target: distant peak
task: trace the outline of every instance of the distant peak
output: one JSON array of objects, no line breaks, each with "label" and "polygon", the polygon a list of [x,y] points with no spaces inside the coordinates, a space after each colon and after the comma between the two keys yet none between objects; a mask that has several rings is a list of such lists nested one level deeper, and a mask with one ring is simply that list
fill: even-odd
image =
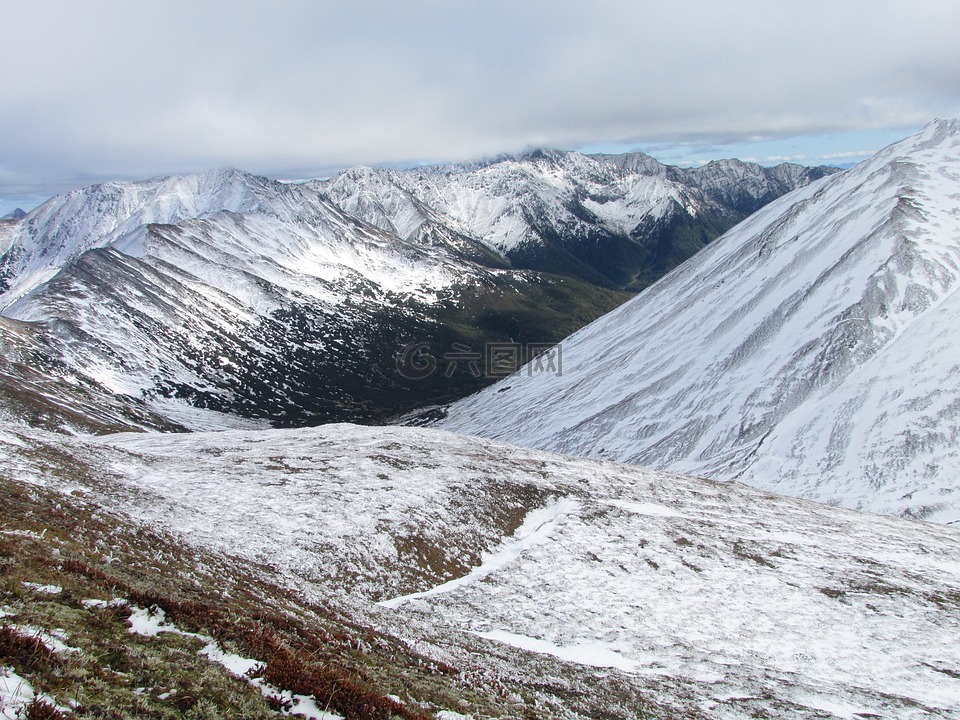
[{"label": "distant peak", "polygon": [[12,211],[1,217],[0,216],[0,220],[18,220],[26,216],[28,214],[20,208],[17,208]]},{"label": "distant peak", "polygon": [[663,171],[668,167],[651,156],[639,151],[633,152],[618,154],[591,154],[589,157],[602,162],[616,166],[624,170],[638,172],[645,174],[658,174]]}]

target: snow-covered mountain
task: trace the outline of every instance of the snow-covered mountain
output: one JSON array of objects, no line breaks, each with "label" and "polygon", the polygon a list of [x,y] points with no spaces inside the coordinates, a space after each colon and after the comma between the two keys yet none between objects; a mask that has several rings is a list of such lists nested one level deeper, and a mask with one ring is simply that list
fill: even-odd
[{"label": "snow-covered mountain", "polygon": [[[549,151],[494,162],[403,171],[348,170],[332,180],[290,185],[230,169],[136,182],[109,182],[56,197],[22,218],[0,223],[0,311],[8,319],[44,325],[30,336],[44,347],[45,368],[61,367],[61,378],[79,379],[89,391],[130,406],[127,419],[158,413],[173,424],[196,428],[232,424],[209,411],[296,425],[342,420],[378,420],[429,403],[450,401],[483,387],[486,343],[552,344],[629,297],[615,288],[637,283],[640,273],[656,276],[665,268],[648,250],[653,246],[677,249],[661,234],[645,235],[641,227],[682,228],[693,233],[692,253],[738,217],[824,171],[784,165],[770,170],[730,160],[690,172],[669,168],[643,155],[593,156]],[[398,372],[397,355],[415,344],[439,363],[446,355],[480,358],[474,365],[453,361],[425,378]],[[76,400],[56,391],[57,403]],[[32,402],[48,403],[39,390]]]},{"label": "snow-covered mountain", "polygon": [[444,428],[575,454],[612,459],[720,479],[737,479],[778,492],[880,512],[911,515],[949,522],[960,521],[960,281],[960,121],[938,121],[843,174],[825,178],[769,204],[636,298],[562,342],[563,375],[524,371],[450,408]]},{"label": "snow-covered mountain", "polygon": [[[437,718],[491,717],[478,708],[479,688],[511,688],[511,709],[493,717],[626,718],[952,718],[960,707],[960,564],[960,529],[859,513],[774,495],[736,483],[721,483],[537,451],[432,430],[334,425],[308,429],[180,434],[154,433],[72,438],[0,423],[0,454],[6,478],[21,484],[21,496],[40,483],[45,492],[58,491],[66,508],[79,501],[143,528],[248,567],[248,572],[292,592],[285,608],[296,602],[334,608],[376,644],[383,635],[402,638],[424,663],[441,664],[460,690],[457,712]],[[87,557],[116,573],[117,538],[109,538]],[[416,702],[423,687],[400,678],[386,678]],[[242,590],[231,586],[206,590],[228,599]]]},{"label": "snow-covered mountain", "polygon": [[513,270],[483,242],[441,228],[406,240],[349,215],[312,186],[284,184],[230,169],[136,183],[107,183],[57,197],[3,230],[7,249],[0,258],[0,307],[5,318],[43,325],[33,336],[66,377],[74,377],[108,397],[124,397],[187,427],[209,427],[231,422],[207,413],[187,411],[187,406],[287,424],[312,424],[331,420],[380,418],[443,397],[461,396],[482,386],[484,379],[462,371],[448,378],[442,371],[424,379],[398,374],[396,355],[407,342],[424,343],[438,358],[460,346],[482,352],[484,341],[552,342],[623,301],[625,296],[576,281]]},{"label": "snow-covered mountain", "polygon": [[645,286],[694,253],[720,233],[775,198],[836,170],[828,167],[811,168],[788,164],[770,168],[734,160],[717,161],[700,168],[686,170],[665,165],[642,153],[619,155],[590,155],[552,150],[542,150],[515,157],[504,157],[481,163],[444,165],[403,171],[353,168],[317,185],[344,209],[374,225],[410,240],[443,228],[480,240],[508,258],[514,266],[573,275],[601,285],[635,288]]}]

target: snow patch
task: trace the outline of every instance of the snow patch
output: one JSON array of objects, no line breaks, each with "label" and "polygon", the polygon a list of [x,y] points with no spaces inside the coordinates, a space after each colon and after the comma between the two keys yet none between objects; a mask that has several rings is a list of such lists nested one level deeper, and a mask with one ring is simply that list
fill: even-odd
[{"label": "snow patch", "polygon": [[197,653],[220,665],[233,675],[247,680],[250,684],[258,688],[265,697],[276,697],[289,704],[291,708],[283,710],[284,714],[302,716],[310,720],[343,720],[342,716],[335,715],[319,707],[313,697],[279,689],[250,674],[255,668],[264,666],[261,662],[224,651],[213,638],[201,634],[183,631],[167,621],[163,609],[155,607],[148,609],[131,606],[132,612],[128,621],[130,625],[129,632],[153,638],[160,633],[172,633],[183,636],[195,638],[205,643],[203,648]]},{"label": "snow patch", "polygon": [[453,591],[465,585],[478,581],[507,566],[519,558],[530,548],[546,540],[557,525],[562,521],[563,517],[580,509],[580,502],[565,497],[549,506],[531,511],[509,541],[505,542],[498,550],[491,554],[485,554],[480,565],[474,568],[465,576],[451,580],[428,590],[410,594],[379,602],[381,606],[394,609],[410,601],[422,599]]},{"label": "snow patch", "polygon": [[638,670],[640,664],[618,653],[612,645],[594,640],[584,641],[562,646],[541,639],[500,630],[482,632],[470,631],[475,635],[533,652],[550,655],[574,663],[596,667],[613,668],[627,672],[632,672]]}]

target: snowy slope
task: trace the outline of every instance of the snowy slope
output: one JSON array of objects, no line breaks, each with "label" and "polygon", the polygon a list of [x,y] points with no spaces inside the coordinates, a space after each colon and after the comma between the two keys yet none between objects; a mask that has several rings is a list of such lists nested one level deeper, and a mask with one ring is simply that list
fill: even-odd
[{"label": "snowy slope", "polygon": [[[213,410],[287,423],[366,417],[393,411],[391,396],[412,407],[416,388],[399,388],[392,357],[405,341],[433,339],[438,323],[430,316],[439,299],[476,286],[496,286],[494,270],[467,257],[471,250],[481,261],[491,254],[484,246],[464,238],[435,237],[430,244],[408,242],[351,217],[314,190],[228,170],[134,183],[108,183],[54,198],[17,223],[0,223],[7,250],[0,258],[0,304],[5,318],[34,324],[30,343],[43,347],[51,377],[77,379],[109,402],[145,405],[176,423],[195,428],[236,426],[234,420],[201,411]],[[11,353],[25,355],[28,348],[15,346],[24,335],[4,335]]]},{"label": "snowy slope", "polygon": [[[424,225],[440,225],[481,241],[522,267],[567,272],[626,286],[636,279],[633,275],[655,260],[653,247],[674,242],[668,232],[683,217],[693,225],[704,243],[713,238],[713,227],[727,227],[771,200],[828,173],[830,169],[783,165],[771,169],[737,161],[722,161],[691,170],[668,167],[641,153],[619,156],[545,150],[483,163],[446,165],[402,171],[359,168],[346,171],[327,181],[314,184],[351,214],[406,238],[414,238]],[[604,253],[617,254],[620,268],[611,266]]]},{"label": "snowy slope", "polygon": [[620,718],[636,692],[685,717],[736,718],[950,718],[960,710],[960,530],[920,522],[863,514],[769,494],[740,484],[712,482],[604,462],[572,458],[429,430],[332,425],[291,431],[119,435],[90,440],[56,437],[23,428],[0,428],[0,455],[9,478],[74,493],[181,536],[183,541],[274,568],[277,581],[312,598],[348,597],[380,624],[448,664],[483,661],[499,672],[534,672],[533,680],[561,695],[571,671],[606,679],[617,694],[576,700]]},{"label": "snowy slope", "polygon": [[618,460],[714,478],[734,478],[780,492],[884,513],[911,514],[947,522],[960,521],[960,356],[957,352],[960,307],[960,122],[938,121],[851,170],[820,181],[771,203],[641,295],[563,342],[563,375],[522,373],[452,407],[444,428],[570,453]]},{"label": "snowy slope", "polygon": [[82,188],[52,199],[32,212],[16,226],[17,231],[0,265],[0,308],[5,306],[49,278],[64,265],[90,249],[110,245],[133,233],[142,232],[142,227],[149,223],[174,223],[185,218],[198,217],[225,210],[238,212],[256,209],[274,183],[233,170],[220,170],[179,177],[166,177],[138,183],[113,182]]},{"label": "snowy slope", "polygon": [[[482,377],[437,373],[425,383],[398,374],[396,357],[411,343],[424,343],[438,359],[458,347],[481,352],[488,342],[551,343],[622,302],[627,295],[615,291],[658,269],[664,258],[648,261],[647,236],[630,230],[640,219],[663,218],[681,206],[690,217],[719,204],[710,198],[726,192],[729,206],[763,202],[810,177],[807,169],[771,171],[731,162],[676,181],[676,171],[643,156],[592,158],[574,153],[545,152],[492,163],[397,172],[355,168],[328,182],[286,184],[230,169],[127,183],[109,182],[55,197],[20,220],[0,221],[0,311],[6,319],[43,324],[38,339],[62,377],[77,377],[105,397],[142,405],[178,424],[197,429],[233,425],[192,407],[286,425],[345,420],[378,420],[424,405],[464,396],[487,383]],[[504,257],[522,244],[534,255]],[[550,271],[547,278],[522,268]]]}]

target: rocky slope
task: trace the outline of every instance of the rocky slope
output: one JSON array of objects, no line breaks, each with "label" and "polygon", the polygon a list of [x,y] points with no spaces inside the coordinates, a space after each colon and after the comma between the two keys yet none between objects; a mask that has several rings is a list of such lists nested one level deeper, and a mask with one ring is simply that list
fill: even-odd
[{"label": "rocky slope", "polygon": [[[305,425],[340,420],[378,421],[422,405],[452,400],[470,393],[627,299],[617,288],[637,286],[660,274],[754,208],[824,172],[786,165],[771,170],[730,160],[688,172],[666,167],[645,156],[587,156],[549,151],[497,162],[396,172],[354,168],[325,183],[285,184],[233,170],[87,187],[53,199],[23,218],[0,222],[0,312],[8,319],[36,324],[32,335],[58,377],[78,379],[108,404],[128,405],[126,416],[153,412],[169,423],[194,428],[232,425],[228,416],[269,421],[276,425]],[[508,343],[507,370],[495,372],[490,344]],[[49,383],[54,403],[74,402]],[[7,355],[23,355],[27,350],[8,345]],[[36,403],[52,401],[38,390]]]},{"label": "rocky slope", "polygon": [[[8,248],[0,258],[0,305],[6,318],[34,324],[32,334],[56,367],[107,397],[128,399],[187,427],[212,427],[233,422],[200,409],[283,424],[310,424],[343,419],[374,421],[429,401],[460,396],[488,382],[482,369],[486,342],[551,343],[623,301],[626,296],[565,278],[507,269],[503,258],[477,240],[447,232],[406,240],[357,220],[310,187],[288,185],[230,170],[136,183],[114,183],[83,189],[52,200],[5,230]],[[422,356],[433,358],[435,371],[425,376],[401,363],[417,365]],[[475,366],[442,362],[447,354],[477,356]],[[406,359],[402,348],[413,343],[421,355]],[[23,354],[25,349],[7,345],[8,354]]]},{"label": "rocky slope", "polygon": [[770,168],[731,159],[688,170],[667,166],[641,153],[621,155],[594,155],[548,150],[479,163],[449,165],[402,171],[351,168],[326,182],[315,184],[347,211],[379,227],[411,239],[445,228],[479,239],[509,259],[514,266],[570,275],[609,287],[639,289],[651,283],[740,220],[777,197],[836,170],[824,167],[812,168],[786,164]]}]

